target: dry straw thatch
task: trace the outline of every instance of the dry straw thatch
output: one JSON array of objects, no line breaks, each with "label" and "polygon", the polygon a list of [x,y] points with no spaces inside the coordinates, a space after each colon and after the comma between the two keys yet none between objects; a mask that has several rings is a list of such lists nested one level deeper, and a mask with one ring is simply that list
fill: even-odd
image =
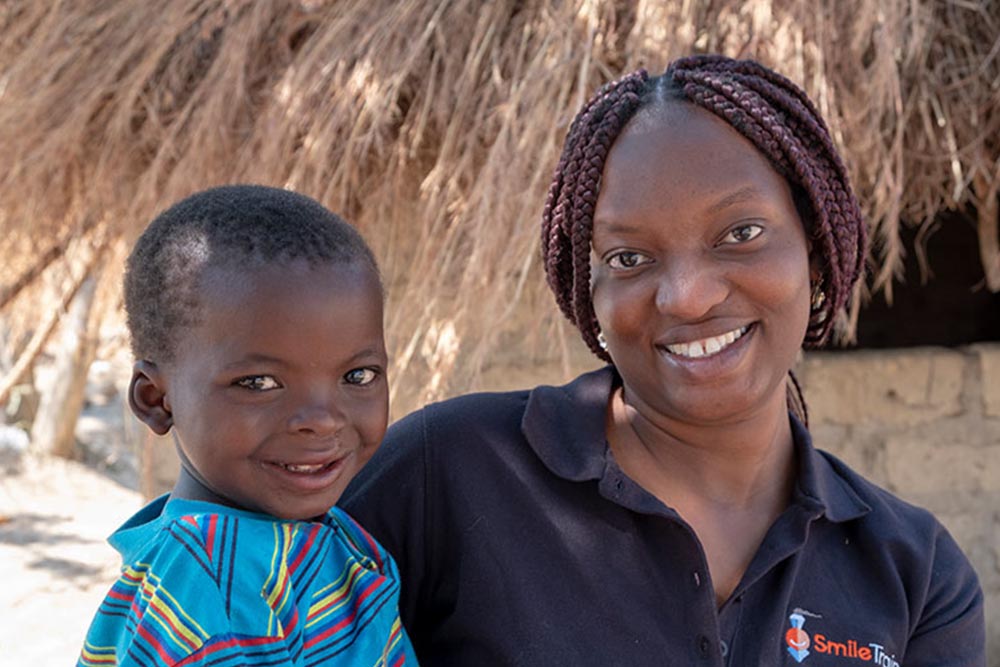
[{"label": "dry straw thatch", "polygon": [[11,0],[0,7],[0,137],[4,167],[0,177],[0,248],[7,266],[0,289],[9,327],[31,325],[16,315],[37,302],[42,276],[74,258],[64,251],[80,236],[93,235],[101,245],[130,241],[155,211],[198,188],[226,182],[258,182],[289,187],[314,196],[358,225],[371,241],[383,265],[390,294],[388,314],[397,415],[430,398],[476,387],[490,362],[550,358],[566,345],[565,333],[542,283],[536,240],[543,193],[574,110],[601,82],[641,65],[656,72],[677,55],[706,51],[759,58],[803,84],[822,108],[846,157],[875,232],[873,287],[889,290],[901,260],[900,224],[925,224],[944,208],[975,207],[989,288],[1000,291],[1000,249],[997,238],[997,194],[1000,178],[1000,3],[990,0],[886,0],[882,2],[612,0],[378,0],[304,1],[198,0],[41,3]]}]

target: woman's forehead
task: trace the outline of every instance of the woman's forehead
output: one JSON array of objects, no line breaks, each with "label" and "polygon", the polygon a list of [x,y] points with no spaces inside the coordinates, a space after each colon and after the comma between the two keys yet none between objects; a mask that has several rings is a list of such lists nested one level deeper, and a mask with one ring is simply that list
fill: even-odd
[{"label": "woman's forehead", "polygon": [[649,210],[696,208],[705,213],[754,200],[779,199],[782,206],[791,202],[790,186],[752,143],[724,121],[713,114],[688,103],[669,102],[644,109],[626,127],[612,146],[605,163],[594,219],[596,224],[618,222]]}]

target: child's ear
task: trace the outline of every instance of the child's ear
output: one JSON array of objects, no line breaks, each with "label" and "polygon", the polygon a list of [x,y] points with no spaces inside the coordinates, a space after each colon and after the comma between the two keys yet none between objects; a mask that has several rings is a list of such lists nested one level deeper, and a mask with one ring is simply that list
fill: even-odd
[{"label": "child's ear", "polygon": [[144,360],[135,362],[128,392],[129,406],[138,419],[144,423],[157,435],[165,435],[173,425],[172,415],[166,393],[165,379],[161,370],[152,362]]}]

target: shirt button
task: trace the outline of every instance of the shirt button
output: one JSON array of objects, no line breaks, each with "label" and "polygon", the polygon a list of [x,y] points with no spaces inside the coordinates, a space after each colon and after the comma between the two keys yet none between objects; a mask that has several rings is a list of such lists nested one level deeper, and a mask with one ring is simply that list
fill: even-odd
[{"label": "shirt button", "polygon": [[702,658],[708,658],[710,654],[711,642],[709,638],[705,635],[701,635],[698,639],[698,649],[700,654]]},{"label": "shirt button", "polygon": [[721,654],[723,658],[727,657],[728,653],[728,647],[727,643],[723,640],[720,642],[720,646]]},{"label": "shirt button", "polygon": [[623,487],[623,482],[621,479],[617,479],[615,483],[615,487],[618,492],[622,491]]},{"label": "shirt button", "polygon": [[693,576],[693,580],[696,588],[700,588],[701,584],[701,580],[700,575],[698,571],[694,571],[692,574]]}]

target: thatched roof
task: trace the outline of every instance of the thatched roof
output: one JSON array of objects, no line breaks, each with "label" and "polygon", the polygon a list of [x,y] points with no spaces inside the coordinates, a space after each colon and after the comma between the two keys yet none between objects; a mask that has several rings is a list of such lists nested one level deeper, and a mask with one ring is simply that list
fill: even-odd
[{"label": "thatched roof", "polygon": [[899,226],[926,223],[944,208],[973,207],[979,212],[982,258],[991,290],[1000,290],[996,200],[1000,176],[1000,3],[989,0],[895,0],[817,4],[798,0],[695,3],[676,0],[496,0],[376,0],[306,1],[194,0],[43,3],[13,0],[0,7],[0,249],[8,265],[0,284],[0,304],[9,314],[32,301],[12,285],[34,285],[32,267],[58,265],[69,242],[85,234],[99,245],[131,240],[156,210],[199,188],[226,182],[257,182],[289,187],[316,197],[357,224],[371,241],[383,265],[390,291],[389,320],[398,413],[421,400],[474,387],[487,359],[542,357],[565,343],[563,328],[545,290],[538,265],[537,230],[544,191],[573,111],[601,83],[639,65],[657,72],[678,55],[707,51],[757,58],[805,85],[834,129],[875,232],[873,287],[889,290],[900,261]]}]

